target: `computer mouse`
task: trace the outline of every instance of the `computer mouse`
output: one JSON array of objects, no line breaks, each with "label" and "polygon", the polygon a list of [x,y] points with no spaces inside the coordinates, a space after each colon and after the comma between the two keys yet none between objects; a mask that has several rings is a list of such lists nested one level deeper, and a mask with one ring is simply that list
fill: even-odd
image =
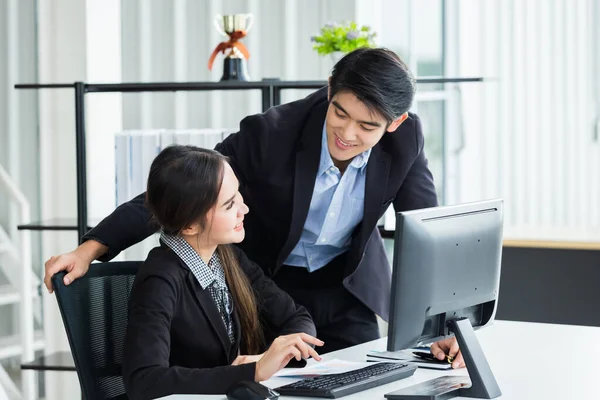
[{"label": "computer mouse", "polygon": [[241,381],[230,388],[227,393],[227,399],[232,400],[256,400],[279,399],[279,393],[259,383],[252,381]]}]

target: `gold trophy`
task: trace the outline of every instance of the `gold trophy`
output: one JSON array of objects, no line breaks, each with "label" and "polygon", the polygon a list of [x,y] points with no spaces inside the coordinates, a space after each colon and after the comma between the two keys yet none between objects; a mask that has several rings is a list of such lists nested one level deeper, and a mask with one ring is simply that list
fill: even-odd
[{"label": "gold trophy", "polygon": [[236,14],[224,16],[217,15],[214,20],[214,24],[218,32],[229,40],[219,43],[209,58],[208,67],[210,71],[219,52],[224,53],[228,52],[224,59],[224,66],[221,81],[231,80],[246,81],[250,79],[248,74],[246,62],[250,55],[246,47],[240,40],[247,35],[253,24],[254,18],[252,14]]}]

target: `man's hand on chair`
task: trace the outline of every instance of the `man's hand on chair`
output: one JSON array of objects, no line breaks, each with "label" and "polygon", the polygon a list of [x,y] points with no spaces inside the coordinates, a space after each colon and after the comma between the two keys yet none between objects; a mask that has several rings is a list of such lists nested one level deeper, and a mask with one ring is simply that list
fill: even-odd
[{"label": "man's hand on chair", "polygon": [[52,281],[51,280],[52,276],[61,271],[67,271],[63,281],[65,285],[69,285],[75,280],[86,274],[92,261],[108,251],[108,247],[94,240],[88,240],[82,244],[74,251],[57,256],[52,256],[45,264],[45,272],[44,283],[50,293],[53,293]]}]

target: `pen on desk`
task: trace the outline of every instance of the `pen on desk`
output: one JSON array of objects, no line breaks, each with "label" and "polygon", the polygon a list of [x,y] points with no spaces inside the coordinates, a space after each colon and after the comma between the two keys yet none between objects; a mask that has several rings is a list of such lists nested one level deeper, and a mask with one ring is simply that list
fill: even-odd
[{"label": "pen on desk", "polygon": [[[413,352],[413,355],[420,358],[430,361],[434,361],[443,362],[443,360],[440,360],[430,353],[422,352]],[[452,363],[454,359],[452,356],[446,355],[446,360],[448,363]]]}]

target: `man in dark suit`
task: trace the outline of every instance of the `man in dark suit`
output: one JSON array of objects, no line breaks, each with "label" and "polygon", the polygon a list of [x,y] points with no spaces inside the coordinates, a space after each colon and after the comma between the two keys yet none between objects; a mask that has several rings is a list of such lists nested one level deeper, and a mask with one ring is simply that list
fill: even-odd
[{"label": "man in dark suit", "polygon": [[[430,207],[438,205],[433,179],[423,150],[424,140],[420,119],[409,111],[415,95],[415,80],[405,64],[393,53],[384,49],[359,49],[347,55],[334,66],[328,87],[319,90],[304,99],[272,108],[264,113],[247,117],[241,121],[240,130],[216,146],[216,150],[229,157],[241,185],[240,191],[250,209],[245,222],[247,235],[239,247],[299,303],[308,309],[317,327],[317,336],[325,342],[321,353],[379,338],[376,314],[388,320],[391,277],[391,270],[376,224],[391,203],[397,211]],[[86,272],[88,263],[95,259],[110,260],[122,250],[155,233],[156,227],[151,224],[149,211],[143,206],[143,194],[119,207],[83,238],[83,244],[74,252],[50,259],[46,264],[46,283],[51,291],[50,277],[59,270],[69,270],[66,281],[72,281]],[[454,355],[459,351],[454,340],[441,342],[441,350]],[[460,354],[456,366],[463,364]]]}]

